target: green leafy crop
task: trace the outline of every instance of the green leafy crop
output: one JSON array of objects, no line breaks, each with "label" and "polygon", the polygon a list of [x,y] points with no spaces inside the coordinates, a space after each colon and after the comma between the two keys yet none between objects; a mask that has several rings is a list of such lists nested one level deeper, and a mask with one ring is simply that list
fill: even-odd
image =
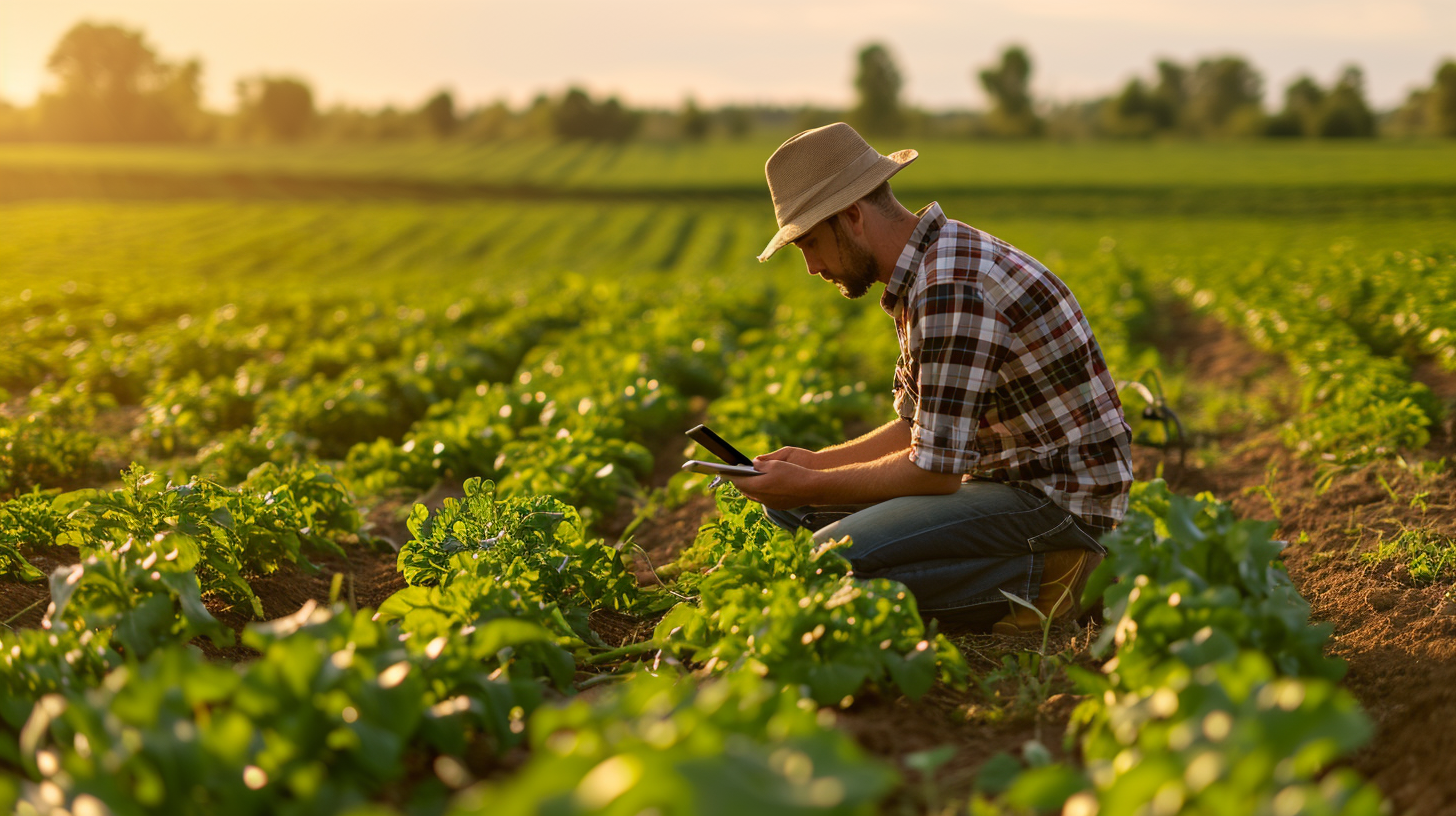
[{"label": "green leafy crop", "polygon": [[78,422],[57,412],[41,409],[13,418],[0,415],[0,499],[38,488],[56,488],[90,481],[98,475],[97,449],[100,437],[84,428],[84,420]]},{"label": "green leafy crop", "polygon": [[96,685],[113,669],[122,664],[124,658],[112,647],[108,631],[94,631],[22,629],[16,631],[0,626],[0,762],[15,768],[21,767],[19,741],[21,729],[30,717],[35,702],[46,695],[77,693]]},{"label": "green leafy crop", "polygon": [[[153,552],[162,557],[181,547],[180,541],[194,542],[196,560],[187,567],[196,571],[204,593],[216,593],[248,606],[256,617],[262,617],[263,610],[245,576],[272,573],[287,563],[312,568],[304,554],[305,548],[342,554],[334,538],[355,534],[360,520],[343,488],[325,472],[306,464],[280,470],[267,465],[237,491],[200,478],[180,485],[165,483],[159,476],[134,464],[124,476],[120,490],[84,490],[60,495],[53,500],[51,509],[66,516],[57,542],[77,546],[83,556],[103,552],[130,552],[142,559]],[[162,540],[179,534],[176,547]]]},{"label": "green leafy crop", "polygon": [[704,528],[686,558],[718,557],[707,575],[680,583],[692,586],[700,597],[676,605],[656,627],[655,641],[717,673],[747,670],[807,687],[811,696],[822,703],[838,704],[857,693],[865,683],[890,684],[914,699],[924,694],[937,679],[964,685],[968,669],[958,649],[923,624],[912,597],[901,584],[882,579],[864,580],[853,577],[848,562],[834,552],[836,545],[817,547],[806,531],[793,535],[773,527],[763,516],[760,506],[727,489],[719,496],[720,521]]},{"label": "green leafy crop", "polygon": [[1322,648],[1330,630],[1329,624],[1310,624],[1308,603],[1298,594],[1278,558],[1282,545],[1270,539],[1274,523],[1236,519],[1228,506],[1208,496],[1193,498],[1172,494],[1162,480],[1136,484],[1128,517],[1118,529],[1102,539],[1112,554],[1088,581],[1084,602],[1103,596],[1109,620],[1120,623],[1105,627],[1094,649],[1105,655],[1116,645],[1118,670],[1134,688],[1142,682],[1140,678],[1171,653],[1193,667],[1231,658],[1239,648],[1255,648],[1267,655],[1285,675],[1338,679],[1344,672],[1343,662],[1325,656]]},{"label": "green leafy crop", "polygon": [[588,609],[604,606],[620,610],[632,609],[638,598],[635,581],[626,570],[619,553],[598,540],[584,540],[581,519],[575,509],[550,496],[537,496],[497,499],[495,483],[475,478],[465,481],[463,499],[448,499],[433,516],[423,505],[415,505],[408,522],[413,539],[400,549],[399,568],[411,585],[442,584],[451,581],[450,559],[460,553],[479,564],[478,572],[518,583],[543,601]]},{"label": "green leafy crop", "polygon": [[142,543],[131,540],[118,546],[106,541],[104,548],[86,556],[80,564],[59,568],[50,578],[52,603],[42,627],[58,631],[96,629],[113,631],[113,643],[134,658],[142,657],[172,642],[184,643],[204,634],[222,646],[233,643],[232,632],[217,621],[203,605],[201,588],[195,570],[201,554],[197,543],[185,535],[177,534]]},{"label": "green leafy crop", "polygon": [[511,780],[467,791],[451,810],[454,816],[491,813],[624,814],[647,812],[699,816],[731,816],[735,814],[870,814],[895,781],[894,772],[866,758],[846,736],[830,728],[833,719],[793,691],[743,672],[699,685],[685,678],[639,674],[591,704],[580,699],[560,708],[540,708],[529,723],[531,759]]},{"label": "green leafy crop", "polygon": [[0,504],[0,577],[14,577],[24,581],[40,580],[46,576],[25,559],[21,551],[23,546],[46,547],[53,546],[64,526],[64,516],[53,509],[51,496],[41,493],[30,493],[21,495]]},{"label": "green leafy crop", "polygon": [[[1269,539],[1273,524],[1235,519],[1229,507],[1207,495],[1193,498],[1172,494],[1161,480],[1135,484],[1128,516],[1117,530],[1101,538],[1110,555],[1089,580],[1083,602],[1105,598],[1107,622],[1093,651],[1111,655],[1100,672],[1069,668],[1085,698],[1072,717],[1088,773],[1077,785],[1059,789],[1055,801],[1032,797],[1040,809],[1064,807],[1069,812],[1126,813],[1150,806],[1172,813],[1203,814],[1293,812],[1369,816],[1384,812],[1379,792],[1350,770],[1331,767],[1367,741],[1372,730],[1352,696],[1334,683],[1344,672],[1343,663],[1322,654],[1330,627],[1310,624],[1308,605],[1298,596],[1277,558],[1281,545]],[[1003,804],[1013,804],[1011,795],[1028,794],[1033,773],[1067,775],[1065,766],[1029,770],[1004,786]]]},{"label": "green leafy crop", "polygon": [[446,791],[436,779],[417,784],[405,779],[407,752],[446,757],[464,768],[473,750],[488,758],[521,741],[521,721],[542,699],[536,683],[495,677],[477,658],[524,641],[519,634],[486,627],[463,653],[444,639],[404,643],[390,628],[344,611],[329,612],[309,604],[291,617],[249,628],[244,640],[263,655],[237,670],[206,662],[193,651],[177,647],[162,649],[146,660],[113,670],[101,685],[89,691],[72,690],[41,697],[22,732],[20,750],[26,775],[35,783],[24,786],[21,799],[39,804],[60,795],[71,808],[89,797],[117,813],[341,814],[387,794],[415,807],[439,807]]},{"label": "green leafy crop", "polygon": [[529,643],[514,644],[511,662],[519,676],[548,678],[559,688],[565,689],[573,678],[576,666],[571,654],[558,644],[572,645],[591,637],[585,614],[572,607],[565,614],[556,603],[544,601],[530,593],[530,585],[504,580],[481,570],[481,564],[464,553],[451,558],[455,578],[444,585],[407,587],[384,601],[375,617],[384,622],[398,621],[401,629],[420,639],[449,638],[454,649],[478,636],[479,631],[495,620],[509,620],[517,631],[532,635]]},{"label": "green leafy crop", "polygon": [[1265,656],[1253,651],[1237,651],[1218,662],[1193,669],[1181,661],[1168,661],[1142,686],[1125,686],[1113,680],[1111,687],[1084,690],[1108,695],[1107,719],[1095,721],[1082,744],[1102,812],[1131,812],[1152,799],[1176,804],[1172,812],[1213,816],[1229,813],[1295,812],[1373,816],[1383,812],[1379,791],[1348,769],[1329,770],[1337,760],[1354,752],[1369,739],[1373,730],[1352,696],[1326,679],[1282,677]]}]

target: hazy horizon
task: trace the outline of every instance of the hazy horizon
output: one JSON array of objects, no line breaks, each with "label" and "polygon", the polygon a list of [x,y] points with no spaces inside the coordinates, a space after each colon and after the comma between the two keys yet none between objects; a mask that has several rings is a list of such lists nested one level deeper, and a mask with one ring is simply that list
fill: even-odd
[{"label": "hazy horizon", "polygon": [[0,100],[29,105],[50,81],[44,61],[63,33],[82,19],[140,29],[166,61],[202,60],[205,104],[214,109],[233,109],[237,79],[262,73],[296,75],[311,82],[320,105],[413,107],[441,88],[451,89],[461,107],[503,99],[518,105],[573,84],[644,107],[677,107],[690,94],[707,107],[728,103],[840,107],[851,104],[854,51],[872,41],[887,44],[903,73],[905,102],[930,109],[980,109],[987,103],[972,75],[1012,43],[1026,47],[1034,60],[1033,90],[1040,100],[1089,99],[1114,93],[1132,76],[1150,77],[1159,57],[1186,63],[1221,54],[1243,55],[1264,75],[1267,104],[1280,107],[1284,87],[1301,73],[1329,85],[1346,63],[1362,67],[1371,104],[1383,110],[1400,104],[1412,88],[1428,86],[1440,60],[1456,58],[1456,5],[1442,0],[1232,0],[1220,6],[1176,0],[1116,0],[1095,5],[1071,0],[982,0],[960,3],[914,0],[898,3],[747,0],[709,11],[658,0],[627,0],[613,4],[573,0],[548,7],[462,0],[318,0],[207,4],[177,0],[0,0]]}]

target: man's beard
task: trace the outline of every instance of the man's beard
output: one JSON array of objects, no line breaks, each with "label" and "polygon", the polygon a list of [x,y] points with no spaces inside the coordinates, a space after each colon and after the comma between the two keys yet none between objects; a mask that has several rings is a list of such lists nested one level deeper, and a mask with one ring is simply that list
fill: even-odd
[{"label": "man's beard", "polygon": [[844,233],[837,220],[830,225],[836,238],[841,270],[841,275],[831,279],[846,298],[854,299],[864,296],[878,279],[879,273],[877,261],[870,250],[855,243]]}]

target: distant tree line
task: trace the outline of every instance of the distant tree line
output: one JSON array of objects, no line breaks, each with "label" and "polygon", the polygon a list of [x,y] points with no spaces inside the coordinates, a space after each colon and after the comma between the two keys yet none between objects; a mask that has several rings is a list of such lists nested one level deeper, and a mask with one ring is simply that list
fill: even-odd
[{"label": "distant tree line", "polygon": [[1130,79],[1119,91],[1104,98],[1059,104],[1035,99],[1032,92],[1033,58],[1022,46],[1007,47],[993,64],[972,68],[969,79],[990,101],[986,111],[924,111],[905,104],[900,95],[905,80],[890,50],[882,43],[869,43],[856,53],[855,105],[846,111],[813,107],[727,106],[708,111],[689,96],[677,110],[635,110],[614,97],[598,98],[575,86],[515,108],[502,101],[462,110],[449,90],[436,91],[416,107],[365,109],[343,106],[321,109],[307,80],[281,73],[248,77],[236,82],[237,108],[231,115],[205,110],[201,98],[202,63],[195,59],[172,62],[162,58],[139,31],[117,25],[83,22],[68,30],[47,59],[55,87],[24,109],[0,101],[0,140],[127,142],[230,141],[293,142],[304,140],[351,142],[415,139],[478,141],[535,137],[618,142],[636,138],[691,141],[712,138],[742,138],[756,132],[784,134],[844,119],[875,136],[912,135],[1002,139],[1295,138],[1456,137],[1456,60],[1439,65],[1429,87],[1416,90],[1395,110],[1377,112],[1367,102],[1361,68],[1347,65],[1327,86],[1312,76],[1299,76],[1284,89],[1282,110],[1264,109],[1264,79],[1257,69],[1238,55],[1219,55],[1188,64],[1159,60],[1148,76]]},{"label": "distant tree line", "polygon": [[[450,90],[439,90],[414,109],[388,106],[373,111],[343,106],[321,110],[309,82],[293,75],[259,75],[236,82],[237,109],[231,116],[204,110],[201,99],[201,63],[196,59],[173,63],[163,59],[139,31],[117,25],[82,22],[66,32],[46,62],[56,86],[27,109],[0,102],[0,140],[40,140],[118,142],[238,141],[293,142],[302,140],[357,141],[428,138],[463,138],[486,139],[552,135],[567,139],[626,140],[638,135],[648,114],[627,108],[617,98],[595,99],[581,88],[570,88],[554,98],[543,94],[524,110],[512,110],[502,102],[469,111],[459,111]],[[713,116],[698,110],[695,124],[673,127],[689,138],[706,137]],[[731,112],[721,114],[733,130]]]}]

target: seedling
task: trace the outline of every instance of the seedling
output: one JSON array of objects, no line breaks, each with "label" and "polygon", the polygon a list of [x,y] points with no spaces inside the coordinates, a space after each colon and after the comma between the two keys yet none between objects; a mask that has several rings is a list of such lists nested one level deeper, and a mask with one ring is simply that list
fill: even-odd
[{"label": "seedling", "polygon": [[1265,472],[1265,480],[1263,484],[1249,487],[1244,489],[1244,495],[1251,495],[1255,494],[1262,495],[1269,503],[1275,520],[1282,520],[1281,506],[1275,494],[1274,483],[1279,473],[1279,468],[1277,464],[1270,463]]},{"label": "seedling", "polygon": [[917,771],[921,774],[921,788],[927,812],[933,814],[941,811],[940,793],[935,780],[935,772],[955,756],[957,748],[953,745],[943,745],[935,748],[916,752],[906,755],[904,763],[907,768]]},{"label": "seedling", "polygon": [[1070,600],[1071,588],[1066,586],[1061,595],[1053,606],[1052,614],[1048,616],[1030,602],[1011,593],[1001,590],[1001,594],[1014,604],[1018,604],[1032,611],[1037,617],[1040,623],[1042,631],[1042,643],[1038,654],[1045,656],[1051,627],[1056,615],[1063,607],[1063,603]]},{"label": "seedling", "polygon": [[[1054,604],[1051,615],[1047,615],[1030,602],[1002,589],[1001,593],[1011,602],[1031,610],[1037,617],[1041,625],[1042,638],[1039,650],[1035,653],[1037,657],[1036,679],[1033,685],[1038,710],[1049,697],[1051,685],[1050,680],[1054,661],[1049,660],[1047,652],[1050,630],[1058,612],[1062,609],[1064,604],[1072,604],[1071,587],[1064,587],[1062,593]],[[1035,725],[1036,741],[1041,742],[1041,723],[1038,717]]]}]

